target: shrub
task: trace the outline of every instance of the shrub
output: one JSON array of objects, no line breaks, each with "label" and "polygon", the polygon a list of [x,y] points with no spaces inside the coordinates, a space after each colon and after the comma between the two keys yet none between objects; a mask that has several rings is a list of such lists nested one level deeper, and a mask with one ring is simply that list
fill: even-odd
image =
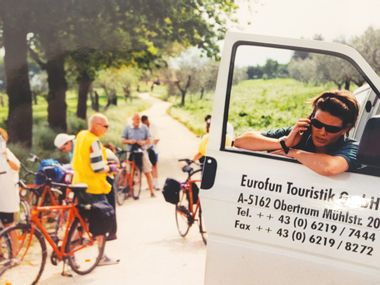
[{"label": "shrub", "polygon": [[80,130],[87,129],[87,121],[83,119],[79,118],[72,114],[68,114],[68,120],[67,118],[68,128],[68,133],[71,134],[77,134]]}]

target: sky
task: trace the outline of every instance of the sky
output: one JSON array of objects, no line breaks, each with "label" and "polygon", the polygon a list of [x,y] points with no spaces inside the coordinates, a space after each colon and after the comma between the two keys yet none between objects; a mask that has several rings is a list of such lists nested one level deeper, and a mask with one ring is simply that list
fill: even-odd
[{"label": "sky", "polygon": [[[321,35],[325,41],[344,40],[348,42],[355,36],[361,36],[369,26],[380,29],[380,16],[378,15],[380,10],[380,0],[238,0],[238,3],[241,7],[238,12],[239,23],[230,25],[232,29],[250,32],[257,34],[295,38],[311,39],[316,35]],[[278,49],[275,53],[268,53],[269,49],[257,48],[255,50],[251,47],[246,48],[241,47],[236,56],[236,64],[240,67],[259,64],[263,65],[268,58],[274,59],[281,63],[287,63],[293,53],[280,53]]]},{"label": "sky", "polygon": [[[330,41],[339,38],[343,38],[349,41],[352,37],[361,35],[370,26],[376,28],[380,28],[380,0],[239,0],[242,6],[238,13],[241,24],[239,28],[259,34],[297,38],[301,38],[312,39],[315,34],[321,34],[325,40]],[[251,21],[250,27],[246,24]]]}]

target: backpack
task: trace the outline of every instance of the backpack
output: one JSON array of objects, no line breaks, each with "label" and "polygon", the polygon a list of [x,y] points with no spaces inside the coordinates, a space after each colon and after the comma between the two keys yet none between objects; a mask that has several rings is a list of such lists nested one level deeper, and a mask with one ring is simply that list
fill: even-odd
[{"label": "backpack", "polygon": [[62,182],[64,178],[66,172],[58,161],[54,159],[44,159],[43,161],[42,159],[38,168],[37,173],[35,180],[35,183],[41,185],[39,184],[44,184],[46,181],[46,177],[47,177],[51,179],[55,182]]},{"label": "backpack", "polygon": [[179,201],[179,195],[181,188],[180,182],[177,181],[177,180],[169,178],[167,178],[164,185],[162,193],[164,197],[166,202],[173,204],[177,204]]}]

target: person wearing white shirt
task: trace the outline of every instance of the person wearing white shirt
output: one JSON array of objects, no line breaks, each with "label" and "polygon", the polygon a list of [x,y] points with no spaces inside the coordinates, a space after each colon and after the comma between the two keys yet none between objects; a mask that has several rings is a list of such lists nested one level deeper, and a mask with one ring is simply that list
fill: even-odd
[{"label": "person wearing white shirt", "polygon": [[0,219],[4,227],[6,227],[14,223],[14,214],[19,211],[19,205],[20,201],[19,194],[19,189],[17,185],[19,178],[20,161],[16,157],[7,146],[6,144],[8,140],[8,134],[4,129],[0,128],[0,195]]},{"label": "person wearing white shirt", "polygon": [[141,117],[141,122],[148,127],[151,135],[151,143],[147,149],[149,158],[152,165],[152,169],[153,185],[155,189],[155,190],[159,191],[160,189],[158,183],[158,143],[160,139],[159,138],[157,129],[155,125],[151,123],[148,117],[149,116],[144,115],[142,116]]}]

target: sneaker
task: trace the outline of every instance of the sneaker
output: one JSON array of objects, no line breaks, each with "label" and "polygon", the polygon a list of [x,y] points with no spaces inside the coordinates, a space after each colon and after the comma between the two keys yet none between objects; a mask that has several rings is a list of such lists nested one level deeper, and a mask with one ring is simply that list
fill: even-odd
[{"label": "sneaker", "polygon": [[103,255],[103,256],[100,261],[99,260],[98,266],[110,265],[117,264],[120,262],[120,259],[113,259],[105,255]]}]

